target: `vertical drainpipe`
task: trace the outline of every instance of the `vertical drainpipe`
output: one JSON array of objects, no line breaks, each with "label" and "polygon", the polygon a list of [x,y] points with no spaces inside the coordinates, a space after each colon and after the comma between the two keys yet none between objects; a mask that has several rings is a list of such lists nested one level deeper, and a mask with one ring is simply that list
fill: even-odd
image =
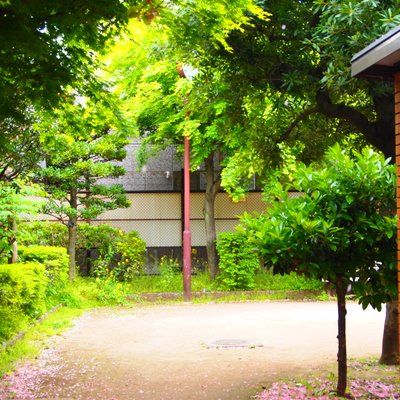
[{"label": "vertical drainpipe", "polygon": [[[395,107],[395,134],[396,152],[395,150],[396,158],[396,188],[397,210],[398,221],[397,224],[397,270],[398,292],[398,308],[399,312],[400,312],[400,71],[395,73],[394,78],[394,85]],[[400,336],[400,313],[398,318],[398,331]],[[399,339],[399,355],[400,353],[400,337]]]}]

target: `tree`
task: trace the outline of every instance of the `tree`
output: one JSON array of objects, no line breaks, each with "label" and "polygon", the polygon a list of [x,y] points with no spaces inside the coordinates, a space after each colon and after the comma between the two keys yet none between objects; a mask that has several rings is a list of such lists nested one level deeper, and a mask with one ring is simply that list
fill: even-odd
[{"label": "tree", "polygon": [[[68,225],[69,278],[74,279],[76,274],[75,253],[77,226],[78,221],[95,218],[104,211],[124,207],[129,205],[121,185],[109,184],[101,180],[107,178],[115,178],[124,174],[124,169],[116,164],[126,157],[125,145],[127,144],[126,132],[118,119],[112,102],[101,99],[80,99],[80,104],[73,95],[67,99],[63,107],[50,114],[48,119],[39,124],[40,133],[46,165],[37,172],[35,179],[43,184],[47,193],[47,202],[44,203],[43,212],[55,217]],[[111,97],[109,92],[103,95]]]},{"label": "tree", "polygon": [[[249,23],[249,19],[245,14],[246,10],[254,12],[261,18],[267,17],[249,1],[238,1],[231,4],[215,3],[211,6],[205,2],[199,1],[191,5],[183,3],[168,17],[164,17],[168,24],[168,36],[165,31],[165,24],[160,31],[157,26],[149,28],[136,24],[131,26],[131,37],[140,37],[141,41],[134,43],[124,41],[117,46],[113,56],[117,60],[114,64],[114,75],[119,78],[119,93],[127,102],[135,120],[140,134],[145,137],[143,144],[152,143],[162,148],[171,143],[182,143],[182,136],[188,136],[191,141],[191,166],[193,170],[204,163],[207,177],[205,204],[204,208],[207,244],[208,265],[212,279],[217,275],[216,233],[214,211],[214,202],[220,186],[220,175],[215,169],[215,163],[233,153],[237,142],[222,140],[222,132],[229,130],[235,133],[235,128],[228,126],[226,117],[230,93],[227,86],[218,81],[219,72],[208,69],[201,72],[194,82],[179,79],[179,75],[183,76],[182,67],[177,61],[183,57],[188,60],[193,52],[204,52],[204,46],[217,45],[227,46],[225,38],[228,32],[233,29],[239,29],[241,25]],[[203,36],[198,34],[199,29],[205,32]],[[227,9],[232,10],[232,14],[226,14]],[[213,20],[210,15],[220,16]],[[188,45],[192,49],[188,53]],[[182,25],[186,27],[182,32]]]},{"label": "tree", "polygon": [[274,202],[265,214],[254,219],[247,215],[243,220],[243,231],[257,247],[266,264],[272,267],[274,272],[284,274],[293,271],[306,276],[329,281],[336,287],[338,310],[338,376],[337,393],[341,396],[345,395],[347,383],[346,340],[345,324],[347,287],[351,285],[357,298],[364,308],[370,306],[380,309],[383,304],[396,298],[396,217],[392,215],[395,204],[394,196],[395,184],[394,168],[386,160],[371,149],[365,149],[362,153],[345,151],[336,145],[327,152],[321,168],[316,169],[301,164],[294,174],[293,186],[303,194],[293,200],[288,197],[288,187],[285,191],[278,182],[275,194],[279,194],[280,200]]},{"label": "tree", "polygon": [[18,0],[0,1],[0,148],[3,156],[0,165],[0,179],[10,181],[22,174],[26,174],[36,167],[42,153],[38,133],[31,127],[42,119],[41,114],[64,102],[64,95],[72,90],[79,91],[82,95],[97,92],[101,84],[94,72],[99,65],[99,56],[113,37],[124,28],[128,20],[128,11],[131,5],[147,6],[147,0],[102,0],[98,1],[88,0],[78,1],[70,0],[19,1]]},{"label": "tree", "polygon": [[[224,81],[230,83],[238,98],[236,109],[240,110],[244,98],[248,103],[246,110],[251,110],[252,119],[243,122],[246,128],[246,139],[241,147],[243,151],[233,158],[224,173],[222,185],[226,188],[238,185],[242,176],[252,171],[264,176],[268,176],[268,168],[282,162],[281,143],[297,147],[299,159],[310,161],[334,141],[356,135],[356,140],[372,145],[394,161],[394,111],[392,82],[363,81],[351,78],[350,69],[352,56],[381,35],[400,23],[400,11],[397,1],[379,1],[374,0],[352,1],[335,0],[327,2],[316,0],[293,2],[289,0],[260,1],[256,3],[272,15],[268,22],[254,18],[252,26],[246,26],[242,32],[232,32],[227,41],[232,51],[226,51],[223,47],[209,52],[209,57],[201,60],[206,66],[224,71]],[[399,357],[398,350],[389,338],[398,337],[398,313],[396,301],[387,304],[387,318],[383,342],[382,362],[393,363]],[[262,107],[258,93],[262,93],[269,102]]]}]

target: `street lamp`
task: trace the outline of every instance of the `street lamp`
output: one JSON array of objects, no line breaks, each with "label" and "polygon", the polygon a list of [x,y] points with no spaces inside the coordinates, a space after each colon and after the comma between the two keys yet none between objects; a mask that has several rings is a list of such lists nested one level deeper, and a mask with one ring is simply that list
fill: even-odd
[{"label": "street lamp", "polygon": [[[184,139],[184,195],[183,193],[184,201],[184,219],[183,242],[183,279],[184,301],[190,301],[191,297],[191,241],[190,218],[190,144],[189,139],[185,134]],[[192,80],[198,72],[196,69],[186,64],[177,63],[177,70],[180,77]]]}]

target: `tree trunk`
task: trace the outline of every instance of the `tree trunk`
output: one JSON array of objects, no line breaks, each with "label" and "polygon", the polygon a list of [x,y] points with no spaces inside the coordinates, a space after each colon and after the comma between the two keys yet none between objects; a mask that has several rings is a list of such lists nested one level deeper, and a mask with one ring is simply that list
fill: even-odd
[{"label": "tree trunk", "polygon": [[210,276],[213,281],[218,273],[218,262],[216,246],[216,237],[215,214],[215,199],[220,187],[220,179],[215,177],[214,160],[214,154],[213,151],[205,161],[206,177],[206,188],[204,210],[206,237],[206,243],[208,266]]},{"label": "tree trunk", "polygon": [[10,236],[9,243],[11,244],[12,248],[11,256],[9,257],[8,262],[10,264],[16,263],[18,259],[18,249],[16,236],[17,230],[17,221],[15,217],[16,216],[12,216],[10,217],[9,218],[9,222],[12,233],[11,238]]},{"label": "tree trunk", "polygon": [[69,265],[69,278],[70,280],[74,280],[76,276],[76,239],[77,233],[76,218],[70,218],[68,224],[68,243]]},{"label": "tree trunk", "polygon": [[346,335],[346,301],[345,297],[347,288],[343,281],[343,277],[338,276],[336,280],[337,303],[338,309],[338,373],[337,392],[338,396],[345,396],[347,385],[347,358]]},{"label": "tree trunk", "polygon": [[[69,265],[69,279],[74,280],[76,276],[76,249],[77,227],[77,217],[74,215],[70,215],[68,222],[68,243]],[[71,189],[70,196],[70,204],[73,209],[77,210],[77,189]]]},{"label": "tree trunk", "polygon": [[386,316],[385,321],[383,338],[382,345],[382,351],[381,356],[379,362],[383,364],[391,365],[400,364],[399,345],[399,331],[398,333],[399,326],[398,322],[399,314],[398,304],[397,299],[386,304]]}]

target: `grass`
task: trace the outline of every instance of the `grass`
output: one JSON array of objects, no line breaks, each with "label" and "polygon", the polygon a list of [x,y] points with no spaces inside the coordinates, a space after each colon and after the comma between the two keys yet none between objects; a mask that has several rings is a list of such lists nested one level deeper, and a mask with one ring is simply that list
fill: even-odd
[{"label": "grass", "polygon": [[71,326],[73,318],[81,315],[84,310],[83,308],[77,308],[61,307],[49,314],[48,317],[36,324],[34,324],[28,329],[23,337],[14,344],[0,351],[0,377],[12,371],[17,361],[22,361],[26,359],[31,359],[38,355],[49,337],[60,334],[65,329]]},{"label": "grass", "polygon": [[307,279],[294,273],[286,275],[274,275],[268,271],[261,271],[256,274],[255,285],[255,290],[323,290],[324,288],[322,281],[311,279]]},{"label": "grass", "polygon": [[[305,291],[314,290],[324,290],[322,282],[315,280],[310,280],[292,273],[292,274],[283,276],[279,275],[274,275],[268,271],[259,271],[255,277],[255,286],[253,290],[258,291],[265,291],[269,290],[280,291],[301,290]],[[128,290],[132,293],[140,294],[141,293],[181,292],[183,289],[183,281],[181,272],[165,276],[160,275],[137,276],[128,284]],[[212,282],[207,273],[201,272],[191,276],[191,286],[192,292],[208,292],[220,290],[217,282]]]},{"label": "grass", "polygon": [[33,323],[24,330],[22,338],[9,345],[0,350],[0,377],[13,370],[16,362],[34,358],[38,354],[48,338],[52,336],[61,334],[61,332],[72,325],[73,319],[79,316],[86,310],[105,305],[115,305],[114,301],[105,302],[98,299],[101,292],[101,288],[94,279],[78,278],[73,282],[68,283],[62,292],[58,294],[57,298],[52,300],[53,304],[57,300],[64,305],[51,312],[42,320]]}]

